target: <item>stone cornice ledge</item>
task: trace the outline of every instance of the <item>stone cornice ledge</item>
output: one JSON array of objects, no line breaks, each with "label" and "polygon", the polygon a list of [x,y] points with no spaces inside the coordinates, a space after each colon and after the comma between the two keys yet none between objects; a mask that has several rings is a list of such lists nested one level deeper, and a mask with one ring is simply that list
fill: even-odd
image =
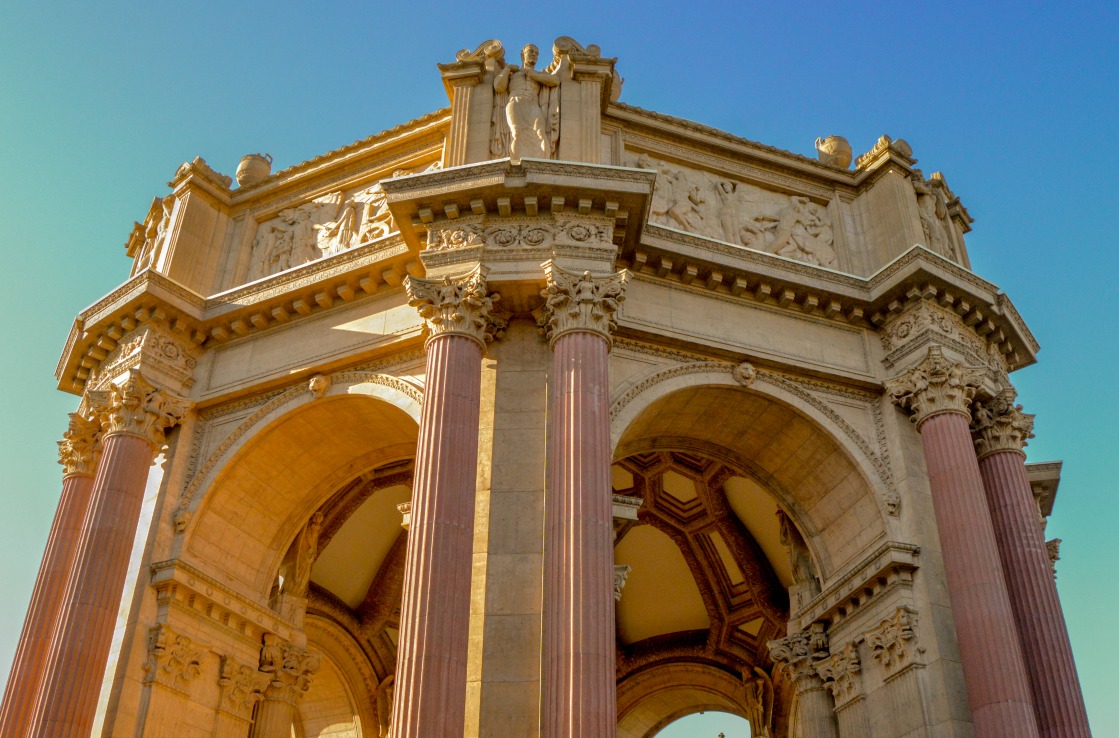
[{"label": "stone cornice ledge", "polygon": [[900,587],[912,587],[913,573],[919,566],[920,546],[888,541],[849,570],[847,574],[829,586],[799,612],[792,614],[789,625],[791,631],[805,630],[814,622],[828,621],[833,629],[837,623],[847,619],[871,601],[879,599],[881,595]]}]

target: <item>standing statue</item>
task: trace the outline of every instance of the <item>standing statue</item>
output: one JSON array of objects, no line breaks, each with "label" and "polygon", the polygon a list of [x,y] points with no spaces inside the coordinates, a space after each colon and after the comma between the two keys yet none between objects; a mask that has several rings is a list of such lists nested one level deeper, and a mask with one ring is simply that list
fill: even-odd
[{"label": "standing statue", "polygon": [[939,191],[928,183],[919,172],[915,172],[912,180],[917,197],[918,208],[922,226],[927,242],[927,246],[936,253],[952,260],[954,256],[949,235],[945,227],[947,220],[947,207],[942,196]]},{"label": "standing statue", "polygon": [[551,73],[534,69],[540,53],[537,46],[529,44],[522,51],[522,66],[505,65],[494,79],[495,103],[493,122],[498,131],[492,143],[493,147],[504,147],[505,151],[492,151],[497,156],[508,156],[515,162],[525,157],[549,159],[554,157],[559,134],[559,77]]}]

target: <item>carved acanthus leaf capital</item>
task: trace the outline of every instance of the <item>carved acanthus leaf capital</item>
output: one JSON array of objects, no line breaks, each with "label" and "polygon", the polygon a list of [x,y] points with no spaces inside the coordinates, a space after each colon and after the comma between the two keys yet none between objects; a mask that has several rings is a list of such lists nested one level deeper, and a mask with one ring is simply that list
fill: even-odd
[{"label": "carved acanthus leaf capital", "polygon": [[565,271],[550,260],[543,265],[548,284],[541,293],[546,303],[537,313],[537,321],[551,343],[567,332],[584,331],[596,333],[610,343],[612,330],[617,326],[617,313],[624,298],[624,290],[630,274],[625,270],[603,277],[592,277],[588,271],[581,274]]},{"label": "carved acanthus leaf capital", "polygon": [[91,403],[98,415],[105,435],[126,434],[138,436],[146,440],[158,451],[166,442],[165,434],[167,430],[178,424],[189,410],[190,402],[157,389],[136,370],[130,370],[123,382],[106,390],[90,393]]},{"label": "carved acanthus leaf capital", "polygon": [[616,601],[620,600],[622,592],[627,580],[628,576],[632,570],[631,566],[623,564],[621,565],[615,564],[613,569],[614,597]]},{"label": "carved acanthus leaf capital", "polygon": [[861,666],[856,645],[848,642],[842,649],[832,652],[831,656],[816,664],[817,672],[824,681],[826,688],[831,692],[838,708],[842,706],[851,700],[861,696],[860,678]]},{"label": "carved acanthus leaf capital", "polygon": [[480,265],[468,273],[455,277],[445,277],[440,280],[428,280],[410,276],[405,279],[405,288],[409,297],[409,305],[416,308],[425,322],[429,332],[428,342],[443,335],[461,335],[474,339],[484,347],[504,326],[504,322],[494,309],[494,303],[500,299],[500,295],[487,293],[486,276],[488,270]]},{"label": "carved acanthus leaf capital", "polygon": [[201,662],[205,654],[205,649],[199,647],[188,637],[176,633],[165,624],[160,624],[151,629],[149,636],[149,649],[148,658],[144,666],[146,684],[157,683],[178,690],[184,690],[187,683],[201,673]]},{"label": "carved acanthus leaf capital", "polygon": [[892,616],[884,620],[877,626],[864,634],[865,640],[871,651],[872,656],[886,671],[887,675],[892,675],[916,662],[918,656],[926,650],[917,643],[917,614],[909,607],[899,607]]},{"label": "carved acanthus leaf capital", "polygon": [[85,401],[77,412],[69,414],[69,423],[67,431],[63,435],[63,440],[59,441],[59,462],[64,468],[64,475],[94,475],[101,449],[100,442],[102,430],[101,425],[97,417],[90,414],[85,408]]},{"label": "carved acanthus leaf capital", "polygon": [[310,689],[312,675],[320,668],[322,655],[318,652],[312,651],[289,644],[274,634],[265,634],[261,655],[260,671],[268,675],[270,680],[264,694],[266,699],[282,701],[294,704]]},{"label": "carved acanthus leaf capital", "polygon": [[1034,415],[1023,413],[1021,405],[1015,405],[1016,394],[1013,389],[1006,389],[988,402],[976,402],[973,412],[972,430],[975,435],[975,446],[979,458],[1001,451],[1008,451],[1024,454],[1023,449],[1028,444],[1028,439],[1033,437]]},{"label": "carved acanthus leaf capital", "polygon": [[885,382],[887,392],[893,402],[911,413],[911,419],[918,425],[931,416],[947,412],[963,414],[970,419],[970,406],[980,383],[982,369],[951,362],[945,357],[940,346],[931,345],[926,357],[921,363],[899,376]]},{"label": "carved acanthus leaf capital", "polygon": [[778,640],[769,641],[767,645],[773,661],[789,672],[794,683],[799,687],[814,682],[818,687],[816,664],[829,656],[828,638],[822,624],[814,623],[809,631],[803,631]]},{"label": "carved acanthus leaf capital", "polygon": [[254,705],[264,698],[264,691],[270,681],[269,676],[246,664],[241,663],[228,656],[221,657],[218,683],[221,690],[221,707],[241,717],[248,718]]}]

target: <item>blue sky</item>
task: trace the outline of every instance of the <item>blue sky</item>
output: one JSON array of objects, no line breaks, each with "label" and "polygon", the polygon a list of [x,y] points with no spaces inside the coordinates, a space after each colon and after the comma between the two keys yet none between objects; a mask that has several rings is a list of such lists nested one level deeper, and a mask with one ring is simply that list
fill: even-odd
[{"label": "blue sky", "polygon": [[0,385],[8,389],[0,432],[0,581],[0,681],[5,679],[61,485],[55,444],[77,399],[55,391],[52,373],[74,314],[128,277],[123,242],[182,161],[201,155],[218,170],[232,175],[243,153],[270,152],[280,169],[448,104],[434,64],[492,37],[513,49],[531,41],[545,48],[560,34],[600,45],[626,78],[622,100],[807,155],[817,135],[841,134],[861,153],[883,133],[908,139],[926,174],[940,169],[977,221],[968,242],[974,269],[1008,292],[1042,345],[1039,363],[1012,376],[1027,412],[1037,413],[1037,436],[1028,449],[1032,461],[1064,459],[1064,479],[1048,535],[1064,538],[1058,580],[1093,726],[1098,736],[1119,730],[1119,702],[1113,695],[1119,651],[1114,633],[1119,593],[1102,574],[1119,561],[1115,522],[1117,392],[1111,376],[1119,358],[1114,320],[1117,266],[1115,151],[1119,10],[1115,3],[920,4],[590,3],[515,4],[243,3],[20,3],[0,1],[0,214],[5,346],[0,352]]}]

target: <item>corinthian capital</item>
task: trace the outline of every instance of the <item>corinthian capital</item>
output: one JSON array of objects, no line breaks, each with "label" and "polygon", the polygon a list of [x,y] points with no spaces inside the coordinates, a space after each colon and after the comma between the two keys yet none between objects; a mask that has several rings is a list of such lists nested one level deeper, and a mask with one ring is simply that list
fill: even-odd
[{"label": "corinthian capital", "polygon": [[963,414],[970,419],[970,405],[979,386],[981,369],[950,362],[944,355],[939,345],[931,345],[926,357],[920,364],[897,377],[885,382],[886,389],[893,402],[911,413],[911,418],[918,426],[926,419],[936,414],[951,412]]},{"label": "corinthian capital", "polygon": [[851,700],[861,695],[859,679],[861,667],[857,649],[854,643],[848,643],[841,649],[832,653],[829,657],[816,665],[817,672],[824,681],[826,687],[832,694],[837,707],[841,707]]},{"label": "corinthian capital", "polygon": [[92,475],[95,471],[100,452],[101,425],[96,417],[90,417],[84,406],[77,412],[69,414],[69,423],[67,431],[63,435],[63,440],[59,441],[59,462],[64,468],[64,475]]},{"label": "corinthian capital", "polygon": [[767,645],[772,660],[788,670],[798,687],[814,682],[819,685],[816,667],[817,663],[828,657],[828,639],[822,624],[813,623],[811,631],[796,633],[779,640],[769,641]]},{"label": "corinthian capital", "polygon": [[118,385],[113,385],[107,390],[91,393],[91,401],[100,419],[105,436],[120,434],[134,435],[146,439],[156,450],[164,446],[166,431],[180,422],[189,408],[189,402],[157,389],[142,376],[138,370],[129,370],[125,381]]},{"label": "corinthian capital", "polygon": [[990,401],[976,403],[973,413],[972,431],[975,435],[976,452],[979,458],[1001,451],[1022,453],[1029,439],[1033,437],[1034,415],[1023,413],[1021,405],[1015,405],[1016,393],[1013,389],[1006,389]]},{"label": "corinthian capital", "polygon": [[588,271],[581,274],[567,272],[550,260],[543,265],[548,284],[541,294],[546,303],[537,315],[538,323],[545,331],[549,341],[553,343],[564,333],[576,331],[588,331],[601,335],[609,344],[612,330],[617,326],[616,313],[624,299],[624,290],[630,274],[625,270],[603,277],[592,277]]},{"label": "corinthian capital", "polygon": [[264,693],[266,699],[277,700],[294,704],[306,692],[310,689],[312,675],[317,671],[321,663],[321,654],[289,644],[273,634],[265,634],[261,657],[260,671],[270,676],[270,681]]},{"label": "corinthian capital", "polygon": [[409,305],[416,308],[425,322],[429,332],[428,342],[442,335],[461,335],[474,339],[484,347],[487,341],[492,340],[494,332],[500,329],[500,321],[494,311],[494,303],[500,299],[500,295],[487,293],[486,276],[488,270],[480,265],[472,271],[456,277],[445,277],[440,280],[429,280],[408,276],[405,281],[405,288],[409,297]]}]

